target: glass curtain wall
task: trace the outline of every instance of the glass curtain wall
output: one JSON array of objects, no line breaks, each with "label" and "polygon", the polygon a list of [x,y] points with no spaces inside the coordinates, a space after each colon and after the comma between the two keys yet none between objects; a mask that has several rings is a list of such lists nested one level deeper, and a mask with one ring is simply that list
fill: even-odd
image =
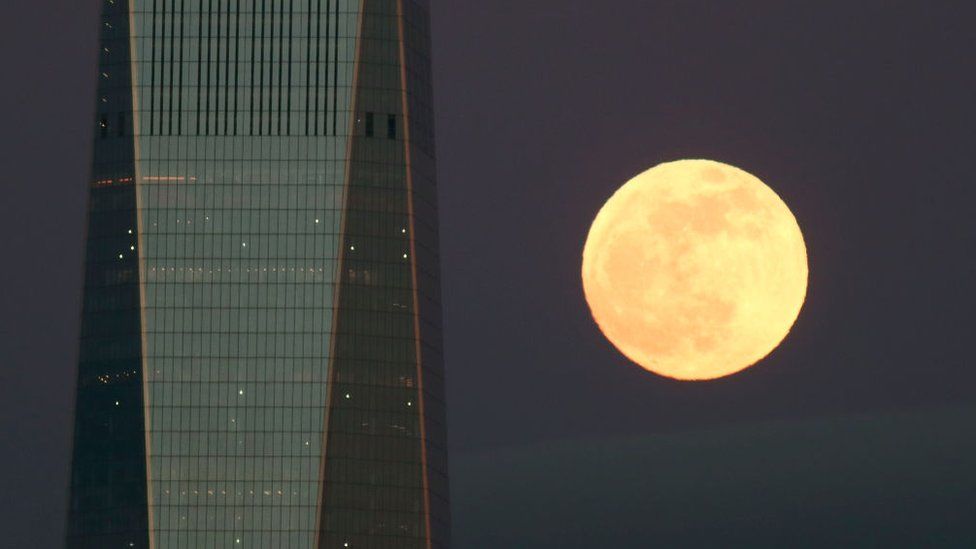
[{"label": "glass curtain wall", "polygon": [[426,5],[390,0],[105,0],[90,213],[68,546],[201,547],[444,547],[447,543],[448,518],[433,162]]}]

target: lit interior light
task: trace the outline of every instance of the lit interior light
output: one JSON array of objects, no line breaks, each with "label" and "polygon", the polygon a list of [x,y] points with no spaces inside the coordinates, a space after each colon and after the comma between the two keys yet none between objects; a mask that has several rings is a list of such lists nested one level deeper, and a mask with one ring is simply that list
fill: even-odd
[{"label": "lit interior light", "polygon": [[[143,179],[149,181],[161,181],[182,182],[186,181],[187,178],[184,176],[144,176]],[[197,179],[194,177],[190,177],[191,182]]]},{"label": "lit interior light", "polygon": [[123,254],[119,254],[118,257],[119,259],[123,259]]},{"label": "lit interior light", "polygon": [[131,234],[129,235],[133,234],[133,230],[131,229],[129,229],[128,232],[128,234]]},{"label": "lit interior light", "polygon": [[315,219],[314,221],[316,224],[320,223],[320,220],[319,219]]},{"label": "lit interior light", "polygon": [[134,246],[130,246],[130,250],[133,250],[134,252],[135,248]]},{"label": "lit interior light", "polygon": [[239,395],[243,395],[244,394],[244,390],[242,389],[239,390]]},{"label": "lit interior light", "polygon": [[242,247],[247,247],[247,243],[246,242],[242,242]]},{"label": "lit interior light", "polygon": [[345,393],[345,398],[348,399],[352,398],[351,397],[351,394],[347,393],[346,395]]},{"label": "lit interior light", "polygon": [[120,401],[115,401],[115,405],[118,406],[120,405]]},{"label": "lit interior light", "polygon": [[355,246],[350,246],[350,250],[352,251],[355,251]]},{"label": "lit interior light", "polygon": [[402,228],[401,231],[402,234],[406,234],[407,231],[406,228]]},{"label": "lit interior light", "polygon": [[408,254],[404,253],[402,257],[404,258],[402,259],[406,259],[408,258]]},{"label": "lit interior light", "polygon": [[408,401],[407,404],[408,407],[412,406],[412,401]]}]

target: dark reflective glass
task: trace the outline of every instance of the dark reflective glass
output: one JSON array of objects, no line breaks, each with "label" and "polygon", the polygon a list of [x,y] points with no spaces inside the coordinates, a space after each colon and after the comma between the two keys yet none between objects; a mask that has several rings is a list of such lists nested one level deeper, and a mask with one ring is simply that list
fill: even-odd
[{"label": "dark reflective glass", "polygon": [[[427,6],[409,0],[106,0],[103,8],[96,136],[90,196],[86,274],[68,540],[71,547],[366,547],[446,547],[449,540],[436,226]],[[387,116],[387,139],[372,139],[377,116]]]}]

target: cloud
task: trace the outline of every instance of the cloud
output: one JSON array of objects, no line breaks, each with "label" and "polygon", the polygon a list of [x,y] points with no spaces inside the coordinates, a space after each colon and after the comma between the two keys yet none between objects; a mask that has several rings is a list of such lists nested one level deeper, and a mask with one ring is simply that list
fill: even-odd
[{"label": "cloud", "polygon": [[542,548],[684,546],[816,547],[835,546],[972,545],[976,540],[976,528],[969,519],[976,513],[976,473],[972,467],[976,453],[976,438],[971,436],[976,407],[959,407],[865,416],[743,425],[719,430],[621,439],[571,441],[478,454],[453,455],[452,484],[456,545],[465,548],[512,547]]}]

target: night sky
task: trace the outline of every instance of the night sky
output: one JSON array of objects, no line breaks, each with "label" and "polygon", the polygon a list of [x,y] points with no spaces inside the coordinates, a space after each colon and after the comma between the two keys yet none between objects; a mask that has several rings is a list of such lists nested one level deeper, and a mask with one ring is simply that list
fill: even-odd
[{"label": "night sky", "polygon": [[[432,0],[451,471],[455,546],[462,548],[542,548],[748,545],[755,546],[895,545],[972,546],[976,541],[976,369],[971,351],[976,305],[976,71],[972,8],[963,2],[846,2],[587,0]],[[0,206],[0,529],[8,547],[57,547],[63,534],[80,303],[85,209],[94,106],[97,0],[6,1],[0,11],[4,122],[0,127],[3,199]],[[708,383],[682,383],[650,375],[620,356],[600,334],[585,308],[579,276],[582,246],[591,221],[604,201],[631,176],[665,160],[710,158],[739,166],[767,182],[791,208],[805,234],[811,273],[807,302],[790,336],[768,359],[741,374]]]}]

